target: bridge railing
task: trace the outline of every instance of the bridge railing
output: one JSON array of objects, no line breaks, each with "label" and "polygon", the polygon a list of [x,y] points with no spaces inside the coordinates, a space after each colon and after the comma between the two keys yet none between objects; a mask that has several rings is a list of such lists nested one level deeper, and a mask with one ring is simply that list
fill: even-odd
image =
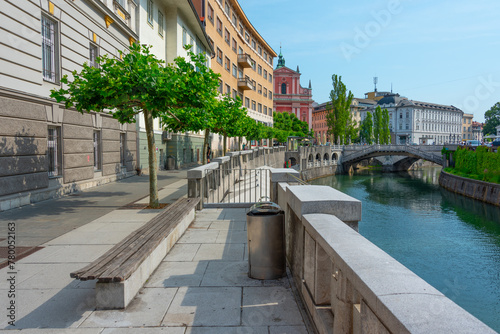
[{"label": "bridge railing", "polygon": [[[283,182],[273,182],[271,186],[273,190],[272,200],[285,209],[285,228],[286,254],[295,285],[319,333],[359,333],[363,332],[384,333],[495,333],[492,329],[463,309],[375,245],[356,232],[357,223],[361,218],[361,202],[330,187],[324,186],[296,186]],[[271,171],[271,178],[275,180],[284,179],[288,171]]]}]

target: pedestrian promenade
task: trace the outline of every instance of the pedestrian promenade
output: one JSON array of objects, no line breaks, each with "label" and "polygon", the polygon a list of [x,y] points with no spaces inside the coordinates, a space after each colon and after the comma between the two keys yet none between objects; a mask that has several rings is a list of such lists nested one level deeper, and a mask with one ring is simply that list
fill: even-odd
[{"label": "pedestrian promenade", "polygon": [[[15,268],[15,327],[8,325],[7,310],[11,299],[7,297],[12,287],[8,281],[10,268],[0,269],[0,307],[6,314],[0,318],[0,333],[12,333],[12,330],[23,329],[20,333],[103,333],[264,333],[268,334],[287,333],[308,333],[304,312],[297,301],[288,278],[264,281],[250,279],[247,275],[246,224],[245,209],[207,209],[197,212],[196,219],[163,261],[126,310],[95,311],[95,281],[82,282],[70,278],[69,273],[84,266],[98,257],[158,213],[158,210],[145,210],[122,207],[132,201],[127,197],[124,203],[112,198],[113,207],[106,205],[107,196],[92,195],[101,198],[97,215],[90,206],[83,210],[73,200],[66,198],[40,203],[27,208],[35,220],[30,223],[27,216],[23,220],[27,226],[33,226],[31,245],[44,247],[17,262]],[[37,217],[42,217],[50,223],[50,215],[42,209],[40,204],[49,204],[54,208],[58,208],[58,201],[74,203],[69,214],[60,209],[62,215],[66,215],[74,227],[50,239],[56,229],[42,220],[52,234],[44,235],[47,241],[36,243],[36,226]],[[173,201],[177,198],[185,196],[187,180],[178,175],[177,179],[165,183],[160,192],[162,202]],[[0,213],[2,228],[6,225],[5,217],[8,212]],[[116,182],[113,187],[115,193],[125,188]],[[138,197],[135,202],[147,202],[147,198]],[[37,216],[37,206],[44,213]],[[82,192],[80,198],[90,199]]]}]

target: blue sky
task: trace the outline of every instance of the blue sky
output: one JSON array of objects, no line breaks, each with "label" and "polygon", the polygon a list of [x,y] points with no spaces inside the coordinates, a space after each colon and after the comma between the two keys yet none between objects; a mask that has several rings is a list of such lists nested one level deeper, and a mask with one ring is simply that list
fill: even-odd
[{"label": "blue sky", "polygon": [[332,74],[341,75],[343,81],[356,97],[364,97],[364,93],[374,90],[373,77],[378,76],[378,91],[390,91],[392,82],[393,91],[414,100],[450,105],[461,108],[464,112],[474,114],[474,120],[484,122],[484,112],[500,100],[500,1],[496,0],[359,0],[355,1],[343,0],[238,0],[253,25],[278,54],[281,43],[287,67],[294,69],[299,65],[302,86],[307,87],[310,78],[312,82],[314,100],[319,103],[329,100]]}]

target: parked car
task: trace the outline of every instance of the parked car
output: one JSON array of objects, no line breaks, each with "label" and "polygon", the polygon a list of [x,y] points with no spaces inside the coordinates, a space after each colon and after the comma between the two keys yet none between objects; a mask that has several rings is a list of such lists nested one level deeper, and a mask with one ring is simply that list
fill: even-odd
[{"label": "parked car", "polygon": [[491,147],[496,147],[497,149],[500,145],[500,139],[498,140],[496,140],[491,143],[492,144]]}]

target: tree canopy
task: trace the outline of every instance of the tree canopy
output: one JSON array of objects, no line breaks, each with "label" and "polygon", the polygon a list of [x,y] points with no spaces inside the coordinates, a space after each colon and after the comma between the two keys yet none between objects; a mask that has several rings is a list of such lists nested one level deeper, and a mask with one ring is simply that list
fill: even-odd
[{"label": "tree canopy", "polygon": [[328,130],[335,144],[345,144],[349,139],[349,133],[352,132],[352,121],[350,109],[353,98],[353,95],[351,91],[347,92],[347,89],[345,85],[341,80],[341,76],[333,75],[332,80],[333,90],[331,90],[330,97],[331,101],[327,105],[327,113],[326,115]]},{"label": "tree canopy", "polygon": [[366,117],[362,122],[360,130],[360,141],[367,144],[373,144],[373,120],[371,112],[368,111]]},{"label": "tree canopy", "polygon": [[485,122],[483,128],[483,134],[486,135],[496,135],[496,127],[500,125],[500,102],[498,102],[493,106],[492,106],[489,110],[485,112]]},{"label": "tree canopy", "polygon": [[276,138],[278,142],[282,143],[286,141],[289,136],[294,136],[305,137],[312,136],[312,131],[309,130],[309,126],[307,122],[302,121],[293,114],[286,112],[273,112],[273,118],[274,138]]},{"label": "tree canopy", "polygon": [[173,64],[167,64],[150,53],[150,47],[133,43],[127,52],[120,52],[120,59],[106,55],[97,58],[98,66],[94,67],[84,64],[80,72],[72,71],[72,82],[65,75],[61,80],[65,88],[52,91],[51,96],[59,102],[64,102],[66,108],[74,107],[80,112],[102,112],[110,114],[121,123],[134,123],[136,115],[142,112],[144,116],[148,145],[148,155],[150,186],[150,207],[158,207],[157,175],[156,171],[157,161],[153,125],[153,118],[161,118],[166,127],[176,131],[198,131],[204,129],[208,118],[206,113],[215,102],[219,76],[206,66],[205,54],[195,54],[187,47],[189,59],[177,57]]}]

